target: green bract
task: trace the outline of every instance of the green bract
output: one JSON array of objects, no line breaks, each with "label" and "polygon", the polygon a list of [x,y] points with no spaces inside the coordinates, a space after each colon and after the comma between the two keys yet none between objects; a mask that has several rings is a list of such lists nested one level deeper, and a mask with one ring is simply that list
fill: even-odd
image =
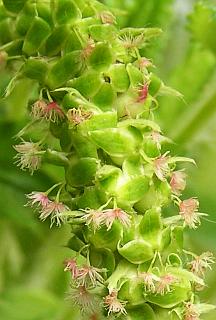
[{"label": "green bract", "polygon": [[[18,135],[22,140],[13,147],[17,151],[16,160],[21,169],[28,170],[32,173],[45,163],[62,167],[63,179],[45,192],[33,192],[27,195],[30,205],[38,205],[41,220],[50,219],[52,225],[70,224],[72,235],[67,245],[71,250],[71,258],[65,262],[65,270],[71,272],[71,286],[76,292],[73,303],[79,306],[84,319],[100,320],[106,318],[128,320],[159,320],[161,310],[184,320],[193,319],[185,316],[192,310],[196,316],[212,308],[207,305],[197,304],[199,290],[205,286],[203,278],[213,259],[210,253],[204,253],[199,256],[184,250],[183,234],[186,227],[194,229],[198,227],[204,214],[198,211],[199,203],[196,198],[182,199],[181,195],[185,187],[185,173],[177,167],[179,161],[195,163],[191,159],[170,155],[167,142],[171,141],[164,136],[159,126],[154,120],[153,110],[158,106],[157,96],[164,93],[179,96],[177,92],[165,86],[160,78],[152,72],[151,63],[144,55],[145,48],[151,38],[160,34],[161,30],[156,28],[127,28],[120,30],[112,10],[96,0],[3,1],[0,18],[1,61],[15,73],[6,90],[7,97],[13,91],[20,79],[30,78],[37,98],[28,108],[31,121]],[[212,34],[205,40],[198,30],[193,28],[194,36],[201,39],[204,45],[214,47]],[[167,205],[171,210],[172,216],[167,216]],[[212,14],[205,7],[207,18]],[[196,11],[204,10],[197,5]]]}]

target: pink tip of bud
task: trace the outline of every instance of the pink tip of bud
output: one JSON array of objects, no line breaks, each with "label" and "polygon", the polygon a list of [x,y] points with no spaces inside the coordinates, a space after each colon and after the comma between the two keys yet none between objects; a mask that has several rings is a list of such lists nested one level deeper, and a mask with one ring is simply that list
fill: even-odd
[{"label": "pink tip of bud", "polygon": [[186,176],[185,172],[181,171],[174,171],[172,174],[170,182],[170,185],[173,193],[177,195],[180,195],[183,190],[185,189],[186,185]]},{"label": "pink tip of bud", "polygon": [[148,95],[148,85],[146,82],[143,86],[142,84],[142,87],[138,90],[139,94],[138,98],[137,98],[136,102],[144,102],[146,99]]},{"label": "pink tip of bud", "polygon": [[100,17],[103,24],[114,24],[116,23],[116,19],[114,15],[109,11],[104,11],[100,13]]},{"label": "pink tip of bud", "polygon": [[168,162],[169,157],[167,157],[164,155],[154,160],[154,169],[155,173],[159,180],[163,181],[165,180],[165,176],[169,173],[170,170]]},{"label": "pink tip of bud", "polygon": [[75,259],[71,258],[73,259],[68,259],[64,261],[65,266],[64,271],[70,271],[73,279],[77,277],[78,273],[78,268],[76,259]]},{"label": "pink tip of bud", "polygon": [[31,193],[27,195],[26,195],[28,199],[30,199],[28,203],[27,204],[27,205],[31,205],[32,206],[36,204],[39,206],[46,207],[48,205],[49,201],[49,199],[47,195],[43,192],[33,192]]}]

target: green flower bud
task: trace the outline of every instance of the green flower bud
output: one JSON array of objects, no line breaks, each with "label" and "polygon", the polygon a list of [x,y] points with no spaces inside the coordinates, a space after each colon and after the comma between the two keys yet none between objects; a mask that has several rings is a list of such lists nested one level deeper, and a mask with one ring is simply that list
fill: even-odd
[{"label": "green flower bud", "polygon": [[7,10],[14,13],[18,13],[23,7],[25,3],[27,0],[12,1],[10,0],[2,0],[3,4]]},{"label": "green flower bud", "polygon": [[130,83],[132,87],[136,87],[143,83],[143,73],[136,67],[130,63],[126,66],[126,68],[130,81]]},{"label": "green flower bud", "polygon": [[189,281],[184,281],[184,282],[178,285],[176,284],[175,286],[173,285],[172,291],[168,292],[167,293],[163,295],[157,294],[149,294],[145,297],[147,301],[151,303],[159,306],[163,308],[172,308],[178,304],[188,299],[189,297],[189,293],[191,289]]},{"label": "green flower bud", "polygon": [[118,168],[110,165],[103,165],[97,172],[96,177],[96,181],[102,189],[107,194],[110,196],[112,196],[116,194],[117,186],[119,179],[122,175],[122,173],[121,169]]},{"label": "green flower bud", "polygon": [[76,206],[78,209],[81,208],[89,208],[96,209],[98,208],[108,200],[105,195],[103,191],[102,191],[97,187],[93,186],[90,187],[85,187],[82,195],[76,199]]},{"label": "green flower bud", "polygon": [[86,119],[88,120],[82,122],[79,127],[82,133],[86,133],[97,130],[98,129],[99,130],[108,128],[112,128],[117,126],[117,116],[116,112],[104,112],[104,113],[92,115],[90,119]]},{"label": "green flower bud", "polygon": [[36,54],[42,45],[48,37],[50,35],[51,31],[50,27],[46,21],[39,17],[35,17],[28,31],[24,40],[23,49],[24,52],[28,55]]},{"label": "green flower bud", "polygon": [[160,78],[156,76],[156,75],[152,73],[150,78],[149,91],[150,95],[155,96],[159,91],[161,86],[161,82]]},{"label": "green flower bud", "polygon": [[78,134],[73,130],[72,129],[70,134],[72,143],[79,157],[85,157],[98,158],[97,151],[95,144],[86,137],[82,135],[82,134],[78,132]]},{"label": "green flower bud", "polygon": [[154,249],[158,250],[161,244],[162,236],[162,226],[161,215],[160,210],[155,209],[151,209],[151,210],[146,211],[140,223],[139,227],[139,231],[143,238],[144,239],[150,243]]},{"label": "green flower bud", "polygon": [[68,24],[73,24],[81,19],[82,16],[80,11],[75,1],[71,0],[63,0],[59,1],[55,0],[51,2],[53,3],[52,4],[54,13],[54,17],[55,21],[59,24],[65,24],[70,23]]},{"label": "green flower bud", "polygon": [[81,41],[77,34],[74,30],[70,30],[70,32],[68,36],[65,40],[66,40],[62,49],[65,55],[66,54],[76,50],[82,50],[83,48]]},{"label": "green flower bud", "polygon": [[98,165],[98,160],[93,158],[82,158],[78,159],[72,158],[68,167],[66,170],[65,175],[67,183],[73,187],[78,187],[83,186],[90,185],[95,176]]},{"label": "green flower bud", "polygon": [[101,110],[106,111],[111,110],[114,102],[117,96],[112,84],[108,83],[109,82],[104,82],[98,91],[92,99],[92,100],[97,106],[101,108]]},{"label": "green flower bud", "polygon": [[140,176],[142,175],[144,171],[143,164],[139,155],[134,155],[127,157],[124,161],[122,165],[122,169],[125,175],[132,176]]},{"label": "green flower bud", "polygon": [[23,40],[21,39],[16,39],[18,40],[14,40],[8,44],[5,48],[5,51],[9,54],[7,55],[12,56],[21,55],[22,54]]},{"label": "green flower bud", "polygon": [[12,20],[13,19],[7,18],[6,19],[0,20],[0,43],[5,44],[3,43],[7,43],[11,41],[12,41],[13,37]]},{"label": "green flower bud", "polygon": [[81,240],[80,239],[76,234],[73,234],[71,238],[69,240],[67,244],[67,248],[68,247],[72,250],[76,252],[78,252],[84,247],[85,243]]},{"label": "green flower bud", "polygon": [[40,17],[50,25],[50,27],[53,27],[53,23],[52,14],[51,10],[50,5],[49,3],[42,0],[37,0],[36,7],[38,14],[39,18]]},{"label": "green flower bud", "polygon": [[110,46],[108,45],[110,44],[101,43],[97,43],[90,56],[89,57],[88,62],[91,67],[96,70],[102,71],[108,69],[108,68],[114,61],[114,55]]},{"label": "green flower bud", "polygon": [[65,154],[66,153],[55,151],[56,150],[47,149],[45,154],[44,157],[44,161],[55,165],[67,167],[69,163],[68,159]]},{"label": "green flower bud", "polygon": [[90,136],[92,140],[93,141],[101,148],[110,155],[116,157],[120,157],[124,156],[129,155],[135,151],[137,146],[139,145],[140,137],[133,131],[129,129],[125,128],[108,128],[108,129],[92,131],[90,132]]},{"label": "green flower bud", "polygon": [[66,25],[62,25],[55,28],[52,33],[48,38],[45,45],[46,55],[51,56],[53,56],[59,53],[68,37],[69,37],[70,33],[69,27]]},{"label": "green flower bud", "polygon": [[79,51],[75,51],[70,53],[61,58],[53,65],[48,73],[46,82],[48,86],[52,89],[54,89],[60,87],[60,86],[65,84],[70,78],[76,76],[79,72],[81,69],[80,53]]},{"label": "green flower bud", "polygon": [[[144,320],[142,319],[149,320],[156,320],[156,315],[152,308],[147,304],[144,304],[144,305],[136,307],[131,308],[127,310],[127,315],[125,318],[125,320]],[[121,317],[120,319],[121,320]],[[123,320],[123,317],[122,319]]]},{"label": "green flower bud", "polygon": [[31,25],[32,21],[36,15],[36,12],[35,7],[33,3],[26,2],[25,6],[23,8],[19,13],[17,16],[16,21],[16,29],[19,34],[23,36],[26,34]]},{"label": "green flower bud", "polygon": [[134,264],[140,264],[145,262],[148,261],[153,258],[154,254],[154,252],[152,246],[147,241],[143,240],[133,240],[121,246],[119,242],[118,246],[118,250],[119,254],[125,258],[125,259]]},{"label": "green flower bud", "polygon": [[114,222],[112,226],[109,230],[105,227],[106,226],[102,227],[94,233],[88,229],[85,233],[85,236],[89,243],[90,242],[95,248],[99,249],[106,248],[111,250],[112,251],[116,251],[117,246],[122,234],[122,228],[120,224],[117,223],[119,222]]},{"label": "green flower bud", "polygon": [[95,95],[98,91],[102,85],[103,81],[102,82],[102,77],[100,73],[94,70],[89,69],[79,77],[74,79],[75,80],[70,81],[70,86],[71,86],[80,92],[84,97],[89,98]]},{"label": "green flower bud", "polygon": [[121,288],[118,295],[119,298],[125,301],[127,301],[127,305],[128,307],[140,305],[145,303],[146,300],[145,299],[143,293],[143,285],[139,280],[139,279],[134,277],[134,279],[129,280],[124,283]]},{"label": "green flower bud", "polygon": [[114,39],[117,31],[116,29],[113,25],[107,24],[103,24],[105,25],[91,25],[88,30],[89,30],[90,37],[96,41],[112,41],[113,37]]},{"label": "green flower bud", "polygon": [[37,80],[39,83],[43,83],[45,79],[48,69],[48,64],[44,59],[36,58],[29,58],[25,63],[23,66],[22,70],[22,74],[31,79]]},{"label": "green flower bud", "polygon": [[91,265],[101,269],[105,268],[107,271],[108,276],[110,276],[115,269],[115,257],[113,252],[109,249],[105,248],[101,249],[97,249],[93,247],[91,247],[90,250],[90,259]]},{"label": "green flower bud", "polygon": [[124,92],[129,88],[130,82],[129,77],[124,64],[116,64],[112,65],[107,74],[110,77],[111,83],[116,91],[119,92]]},{"label": "green flower bud", "polygon": [[116,189],[117,196],[118,194],[118,199],[132,203],[135,203],[139,201],[147,191],[149,188],[149,180],[147,177],[143,176],[138,176],[133,178],[127,179],[122,178],[120,183],[122,184]]}]

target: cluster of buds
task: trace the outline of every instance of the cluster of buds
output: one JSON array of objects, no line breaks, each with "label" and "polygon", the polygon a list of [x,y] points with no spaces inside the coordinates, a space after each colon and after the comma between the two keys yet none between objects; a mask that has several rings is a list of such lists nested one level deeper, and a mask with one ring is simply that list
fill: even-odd
[{"label": "cluster of buds", "polygon": [[[71,290],[70,297],[81,311],[88,311],[88,318],[94,320],[102,319],[113,315],[125,319],[139,318],[147,308],[153,319],[158,307],[172,310],[184,305],[182,320],[198,320],[200,313],[187,298],[197,294],[196,284],[204,285],[203,277],[206,270],[211,268],[214,259],[210,253],[205,253],[184,264],[183,231],[185,227],[195,229],[200,225],[203,214],[198,211],[199,202],[195,197],[183,200],[179,199],[186,186],[186,173],[177,166],[178,161],[194,162],[189,158],[171,156],[165,143],[169,140],[162,136],[160,127],[153,119],[153,111],[158,105],[157,96],[163,92],[164,84],[149,68],[153,63],[143,55],[143,49],[149,39],[160,34],[161,30],[157,28],[127,28],[120,30],[112,12],[101,2],[85,0],[79,1],[70,0],[64,1],[54,0],[44,3],[28,1],[15,1],[11,6],[11,0],[4,0],[2,6],[6,8],[4,15],[16,30],[12,42],[4,44],[4,52],[0,52],[0,63],[10,67],[10,56],[15,54],[20,63],[14,64],[12,70],[18,68],[6,91],[8,96],[18,79],[27,77],[37,83],[38,97],[31,109],[31,121],[19,134],[22,142],[13,148],[19,153],[15,156],[18,166],[33,173],[45,162],[64,168],[64,194],[61,186],[55,198],[50,197],[50,193],[59,183],[55,185],[46,192],[32,192],[27,195],[29,206],[36,207],[39,211],[39,218],[43,221],[49,218],[58,227],[67,222],[72,229],[72,238],[67,245],[81,257],[87,259],[83,249],[88,247],[87,262],[81,265],[75,258],[65,260],[65,270],[71,273]],[[179,214],[173,217],[164,218],[163,206],[178,203]],[[44,134],[43,139],[35,143],[31,142],[31,138],[40,136]]]}]

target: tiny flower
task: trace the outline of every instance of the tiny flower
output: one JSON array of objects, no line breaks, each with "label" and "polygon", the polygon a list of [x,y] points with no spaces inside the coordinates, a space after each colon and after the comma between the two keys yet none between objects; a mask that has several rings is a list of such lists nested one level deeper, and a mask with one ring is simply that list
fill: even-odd
[{"label": "tiny flower", "polygon": [[57,103],[55,102],[50,102],[46,107],[44,115],[45,119],[50,121],[53,122],[58,122],[58,120],[60,120],[64,118],[64,113]]},{"label": "tiny flower", "polygon": [[31,114],[33,118],[38,119],[40,119],[44,117],[45,112],[47,105],[47,103],[43,100],[37,100],[33,105],[31,110]]},{"label": "tiny flower", "polygon": [[188,302],[186,303],[185,304],[184,312],[183,316],[183,320],[199,320],[200,318],[200,311],[199,313],[196,307],[197,306],[191,303],[192,302]]},{"label": "tiny flower", "polygon": [[140,70],[142,71],[147,68],[153,65],[151,61],[148,59],[144,57],[143,57],[139,59],[138,62]]},{"label": "tiny flower", "polygon": [[98,310],[99,301],[97,301],[96,296],[89,291],[85,286],[81,286],[75,287],[72,286],[68,298],[68,300],[71,300],[74,305],[78,306],[83,313],[93,312],[96,310]]},{"label": "tiny flower", "polygon": [[58,121],[63,119],[64,117],[64,113],[60,107],[56,102],[51,102],[47,104],[46,102],[42,100],[39,100],[35,102],[32,108],[32,116],[37,119],[44,119],[48,121],[54,122],[58,122]]},{"label": "tiny flower", "polygon": [[74,109],[69,109],[67,113],[67,117],[70,122],[76,125],[78,125],[84,121],[90,118],[94,114],[91,112],[82,110],[81,108],[75,109],[77,108],[72,108]]},{"label": "tiny flower", "polygon": [[144,38],[143,34],[137,35],[138,36],[133,36],[133,35],[129,33],[127,34],[121,35],[119,38],[121,42],[124,47],[125,48],[129,50],[131,49],[140,48],[142,46],[144,39]]},{"label": "tiny flower", "polygon": [[116,209],[111,209],[103,210],[101,213],[101,217],[102,223],[106,225],[108,231],[109,230],[110,230],[115,220],[117,220],[125,227],[129,227],[131,223],[131,217],[125,212],[122,209],[118,208],[114,208]]},{"label": "tiny flower", "polygon": [[34,206],[36,204],[38,205],[36,206],[46,207],[48,204],[50,200],[49,199],[46,193],[42,192],[33,192],[31,193],[26,195],[28,199],[30,199],[27,204],[27,205]]},{"label": "tiny flower", "polygon": [[170,158],[164,155],[154,160],[154,171],[159,180],[163,181],[165,180],[165,176],[169,173],[170,169],[168,163],[168,159]]},{"label": "tiny flower", "polygon": [[102,226],[106,224],[107,230],[110,230],[115,220],[117,220],[125,227],[129,227],[131,223],[130,216],[120,208],[115,208],[115,209],[97,210],[89,210],[89,212],[84,216],[85,222],[86,220],[86,225],[92,225],[94,232]]},{"label": "tiny flower", "polygon": [[101,283],[105,282],[104,281],[103,277],[99,274],[105,271],[105,269],[100,269],[92,266],[86,265],[82,266],[84,267],[79,268],[77,274],[75,278],[76,282],[77,283],[81,286],[84,286],[88,287],[89,286],[96,287],[98,282]]},{"label": "tiny flower", "polygon": [[50,215],[51,217],[51,227],[55,222],[57,226],[61,226],[61,224],[66,222],[66,219],[64,215],[63,215],[65,212],[70,210],[68,207],[61,202],[55,201],[50,201],[47,205],[41,209],[39,218],[43,221],[45,221]]},{"label": "tiny flower", "polygon": [[127,313],[125,307],[127,303],[126,301],[122,301],[117,298],[118,291],[116,290],[112,290],[104,299],[104,303],[105,307],[108,311],[108,315],[110,315],[112,313],[116,313],[126,315]]},{"label": "tiny flower", "polygon": [[156,287],[155,282],[160,280],[160,278],[159,278],[155,275],[151,273],[147,272],[143,272],[139,274],[139,278],[141,278],[143,280],[145,288],[146,291],[149,292],[154,293],[156,291]]},{"label": "tiny flower", "polygon": [[77,277],[78,273],[78,268],[77,264],[76,259],[71,258],[73,259],[68,259],[64,261],[65,266],[64,271],[70,271],[73,279]]},{"label": "tiny flower", "polygon": [[163,137],[159,132],[155,131],[151,132],[151,136],[150,134],[152,140],[156,143],[158,149],[160,150],[161,148],[161,142],[163,141]]},{"label": "tiny flower", "polygon": [[185,172],[178,170],[180,171],[174,171],[172,174],[170,182],[170,185],[173,193],[177,195],[180,195],[183,190],[185,189],[186,185],[186,176]]},{"label": "tiny flower", "polygon": [[94,232],[98,229],[99,229],[101,225],[103,220],[102,217],[102,211],[100,211],[89,209],[91,210],[88,210],[84,217],[85,221],[87,226],[90,226],[90,224],[93,228]]},{"label": "tiny flower", "polygon": [[166,293],[171,291],[170,285],[171,285],[176,282],[176,278],[172,275],[170,274],[166,274],[159,278],[159,280],[158,284],[156,288],[156,293],[159,294],[163,295],[166,294]]},{"label": "tiny flower", "polygon": [[189,226],[189,228],[197,229],[197,225],[200,225],[200,216],[205,215],[203,214],[198,212],[199,202],[197,199],[193,198],[189,198],[189,199],[181,201],[180,205],[179,206],[179,213],[182,217],[184,220],[185,224]]},{"label": "tiny flower", "polygon": [[200,255],[201,256],[196,256],[195,259],[188,263],[189,269],[195,274],[199,276],[204,276],[205,271],[208,269],[212,270],[211,265],[211,264],[215,263],[215,260],[212,253],[210,252],[205,252]]},{"label": "tiny flower", "polygon": [[114,15],[109,11],[104,11],[100,13],[100,17],[103,24],[116,24],[116,19]]},{"label": "tiny flower", "polygon": [[136,102],[144,102],[146,99],[148,95],[148,84],[146,83],[142,85],[142,86],[138,91],[139,94],[137,99]]},{"label": "tiny flower", "polygon": [[15,145],[14,148],[18,153],[15,157],[17,160],[15,163],[23,170],[24,170],[28,169],[32,175],[34,171],[39,169],[41,165],[42,160],[41,155],[45,152],[41,150],[40,146],[36,143],[23,141],[23,142],[18,145]]}]

